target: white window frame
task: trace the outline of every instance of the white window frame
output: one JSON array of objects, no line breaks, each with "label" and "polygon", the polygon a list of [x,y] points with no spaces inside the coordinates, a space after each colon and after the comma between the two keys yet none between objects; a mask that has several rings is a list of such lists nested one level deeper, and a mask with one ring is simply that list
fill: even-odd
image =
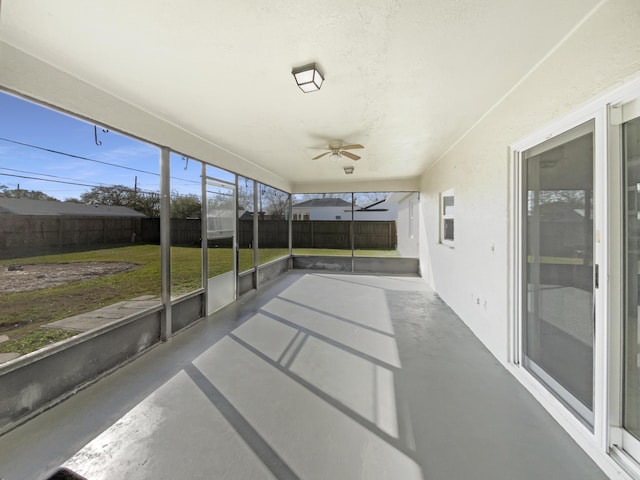
[{"label": "white window frame", "polygon": [[[441,191],[439,205],[439,229],[440,233],[439,238],[441,244],[451,247],[455,245],[455,193],[454,189],[450,189],[442,192]],[[454,229],[453,239],[449,239],[445,238],[445,220],[449,220],[453,221]],[[446,213],[444,202],[444,198],[452,197],[454,200],[454,204],[450,213]]]}]

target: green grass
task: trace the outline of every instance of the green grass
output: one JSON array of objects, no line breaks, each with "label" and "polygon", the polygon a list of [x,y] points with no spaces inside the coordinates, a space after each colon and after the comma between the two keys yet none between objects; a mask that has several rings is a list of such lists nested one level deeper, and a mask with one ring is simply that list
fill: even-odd
[{"label": "green grass", "polygon": [[151,245],[137,245],[116,248],[14,259],[0,262],[0,268],[13,264],[65,263],[84,262],[127,262],[137,265],[134,270],[39,290],[0,295],[0,331],[32,325],[39,325],[96,309],[127,299],[149,294],[160,295],[160,276],[159,247]]},{"label": "green grass", "polygon": [[[0,351],[18,351],[25,353],[62,338],[74,335],[68,332],[53,334],[51,330],[42,331],[39,327],[44,324],[104,307],[122,301],[146,295],[160,296],[161,285],[160,268],[160,247],[156,245],[128,245],[119,247],[68,253],[20,258],[0,261],[0,269],[12,264],[72,263],[79,262],[126,262],[136,265],[133,270],[38,290],[0,295],[0,333],[8,334],[11,340],[0,345]],[[173,297],[201,288],[201,249],[190,247],[171,247],[172,293]],[[232,270],[232,248],[209,248],[208,253],[209,276],[212,277]],[[351,250],[327,249],[295,249],[293,253],[301,255],[328,255],[351,256]],[[259,249],[259,265],[264,264],[275,259],[288,255],[288,248]],[[253,250],[241,249],[238,256],[239,272],[246,271],[253,267]],[[398,256],[396,251],[356,250],[356,256]]]},{"label": "green grass", "polygon": [[[145,295],[160,296],[160,248],[156,245],[137,245],[106,249],[22,258],[0,261],[0,269],[12,264],[70,263],[79,262],[128,262],[137,266],[134,270],[34,291],[5,294],[0,297],[0,331],[31,324],[46,323],[100,308],[121,301]],[[174,296],[201,288],[201,248],[171,247],[172,292]],[[232,250],[228,248],[210,248],[208,253],[209,259],[209,277],[216,276],[232,269]],[[264,263],[287,254],[287,249],[262,249],[259,253],[260,262]],[[240,250],[240,271],[251,269],[253,260],[252,250]]]},{"label": "green grass", "polygon": [[74,331],[53,329],[38,329],[21,336],[19,338],[0,343],[0,353],[17,352],[15,353],[26,354],[43,347],[71,337],[79,333]]}]

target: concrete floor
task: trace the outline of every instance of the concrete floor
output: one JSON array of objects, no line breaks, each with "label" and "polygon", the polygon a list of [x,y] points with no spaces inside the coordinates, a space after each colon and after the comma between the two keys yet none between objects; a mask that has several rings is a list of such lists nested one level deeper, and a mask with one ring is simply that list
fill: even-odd
[{"label": "concrete floor", "polygon": [[502,366],[487,351],[453,312],[418,277],[401,277],[293,272],[180,334],[102,380],[0,438],[0,478],[11,480],[39,478],[62,464],[93,480],[106,479],[379,479],[427,480],[574,479],[605,479],[603,473]]}]

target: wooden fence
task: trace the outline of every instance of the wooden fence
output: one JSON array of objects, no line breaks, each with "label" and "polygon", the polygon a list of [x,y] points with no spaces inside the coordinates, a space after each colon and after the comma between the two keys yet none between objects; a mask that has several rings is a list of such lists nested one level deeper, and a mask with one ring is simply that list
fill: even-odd
[{"label": "wooden fence", "polygon": [[[185,219],[177,218],[171,220],[171,231],[170,236],[172,245],[199,245],[201,237],[201,223],[200,219]],[[160,243],[160,218],[143,218],[141,228],[141,241],[148,243]]]},{"label": "wooden fence", "polygon": [[[97,246],[135,242],[160,243],[160,222],[158,218],[81,217],[67,216],[24,216],[2,215],[0,223],[0,257],[8,258],[28,254],[91,248]],[[351,249],[351,229],[354,228],[355,249],[395,249],[397,245],[396,225],[394,221],[357,221],[352,224],[348,221],[293,221],[293,248]],[[264,248],[288,248],[288,220],[260,220],[259,225],[259,245]],[[173,245],[200,245],[201,223],[199,219],[171,219],[171,241]],[[238,243],[241,248],[249,248],[253,243],[253,221],[238,221]],[[227,246],[224,240],[215,240],[217,246]]]},{"label": "wooden fence", "polygon": [[2,214],[0,218],[0,258],[6,258],[87,249],[114,244],[121,244],[139,240],[141,229],[141,219],[129,217],[23,215]]},{"label": "wooden fence", "polygon": [[[397,236],[396,225],[394,221],[355,221],[352,228],[351,221],[293,221],[292,226],[293,248],[308,248],[351,249],[351,232],[353,227],[355,248],[360,249],[395,249],[397,245]],[[265,248],[286,248],[288,244],[288,222],[267,220],[259,222],[259,245]],[[239,222],[239,235],[238,239],[240,246],[248,246],[251,242],[253,230],[251,221]]]},{"label": "wooden fence", "polygon": [[[352,226],[351,221],[294,221],[292,224],[293,248],[302,248],[351,249],[351,229],[354,229],[354,240],[356,249],[395,249],[397,245],[396,225],[394,221],[355,221]],[[260,220],[259,225],[259,245],[264,248],[288,248],[288,220]],[[200,220],[194,219],[172,219],[171,237],[173,245],[182,245],[197,244],[200,240]],[[159,219],[142,219],[142,241],[153,243],[159,242]],[[242,248],[249,248],[253,243],[253,224],[252,220],[238,222],[238,245]]]}]

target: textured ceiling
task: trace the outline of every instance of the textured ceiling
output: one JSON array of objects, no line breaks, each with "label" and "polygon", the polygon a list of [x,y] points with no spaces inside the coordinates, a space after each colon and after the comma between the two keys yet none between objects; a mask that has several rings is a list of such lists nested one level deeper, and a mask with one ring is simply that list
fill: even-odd
[{"label": "textured ceiling", "polygon": [[[82,0],[2,0],[0,15],[0,38],[9,44],[272,172],[301,191],[329,182],[357,182],[415,178],[440,157],[576,26],[600,0],[375,0],[279,1],[113,0],[105,3]],[[333,140],[364,144],[361,161],[310,160],[322,145]],[[316,61],[326,76],[321,91],[304,95],[296,86],[290,72],[292,67]],[[355,173],[347,178],[341,167],[355,164]]]}]

